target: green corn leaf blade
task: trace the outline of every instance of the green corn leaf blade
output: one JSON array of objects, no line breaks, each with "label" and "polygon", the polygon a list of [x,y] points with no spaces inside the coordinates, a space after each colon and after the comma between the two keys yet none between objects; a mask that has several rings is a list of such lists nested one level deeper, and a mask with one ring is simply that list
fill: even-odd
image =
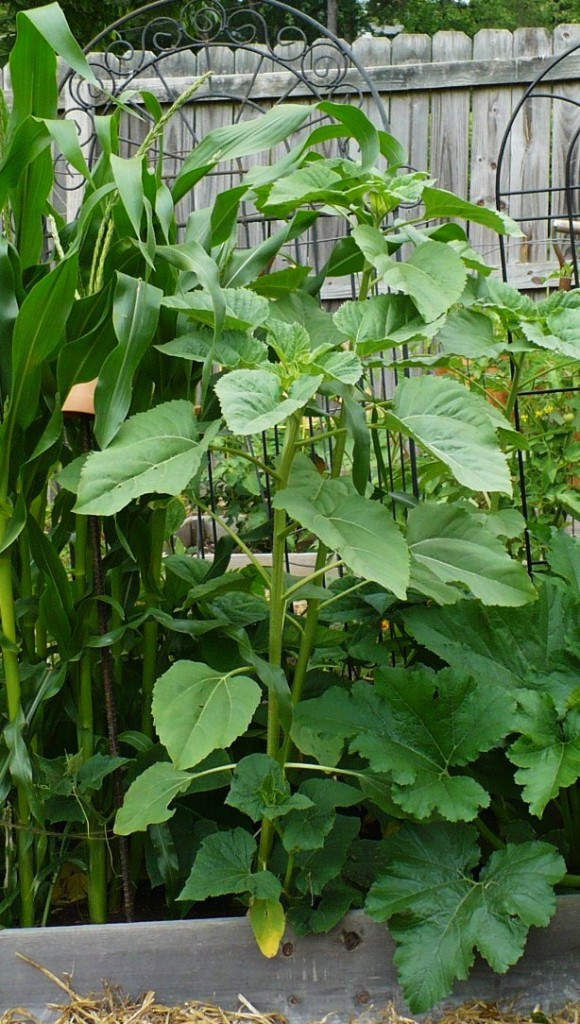
[{"label": "green corn leaf blade", "polygon": [[45,822],[44,803],[39,797],[39,787],[35,784],[29,746],[26,737],[27,724],[21,709],[16,716],[5,725],[2,734],[3,739],[8,752],[7,765],[11,777],[16,786],[25,792],[30,811],[38,822]]},{"label": "green corn leaf blade", "polygon": [[279,763],[267,754],[257,753],[242,758],[235,770],[229,794],[226,799],[226,804],[233,806],[256,822],[264,818],[270,821],[276,820],[294,810],[301,811],[312,807],[312,801],[302,793],[291,794],[290,786]]},{"label": "green corn leaf blade", "polygon": [[409,158],[407,150],[404,147],[397,139],[388,133],[380,130],[378,134],[381,155],[387,160],[389,167],[394,168],[409,164]]},{"label": "green corn leaf blade", "polygon": [[[185,243],[179,245],[165,246],[156,246],[156,255],[181,271],[195,274],[206,296],[210,301],[213,314],[213,323],[215,336],[217,340],[226,326],[226,296],[221,286],[219,268],[214,259],[206,253],[202,246],[196,241],[191,239]],[[166,305],[170,305],[170,301],[166,301]]]},{"label": "green corn leaf blade", "polygon": [[376,773],[389,773],[393,781],[391,792],[393,798],[405,813],[424,820],[436,813],[450,821],[471,820],[489,803],[489,794],[462,767],[475,761],[480,754],[499,744],[510,731],[516,703],[504,690],[481,683],[466,675],[446,669],[436,674],[426,670],[379,669],[374,687],[357,682],[352,691],[351,716],[354,733],[349,748],[368,760],[371,770]]},{"label": "green corn leaf blade", "polygon": [[122,807],[117,812],[114,829],[117,835],[128,835],[138,831],[146,831],[149,825],[156,824],[169,820],[173,815],[175,809],[168,806],[177,795],[186,791],[192,781],[192,774],[177,770],[171,762],[158,762],[145,769],[133,782],[126,793]]},{"label": "green corn leaf blade", "polygon": [[156,331],[163,294],[161,290],[145,282],[117,272],[117,281],[113,300],[112,319],[118,344],[107,357],[99,374],[99,380],[95,394],[95,436],[100,447],[105,449],[115,436],[130,407],[134,375]]},{"label": "green corn leaf blade", "polygon": [[[7,150],[0,164],[0,201],[4,204],[7,199],[10,189],[16,189],[20,181],[26,177],[26,172],[36,159],[46,152],[50,145],[51,137],[44,122],[32,116],[27,116],[16,127],[10,139]],[[23,192],[25,187],[29,183],[27,178],[22,184]],[[19,197],[15,196],[16,204],[20,202]]]},{"label": "green corn leaf blade", "polygon": [[451,604],[462,598],[466,589],[486,605],[520,606],[535,600],[537,594],[524,566],[510,557],[501,541],[497,540],[474,513],[457,506],[430,503],[424,503],[411,510],[408,517],[407,541],[411,557],[411,587],[443,604]]},{"label": "green corn leaf blade", "polygon": [[232,232],[237,231],[238,213],[241,201],[248,190],[248,186],[244,184],[222,192],[217,196],[212,209],[211,218],[211,232],[212,246],[217,246],[227,242],[232,236]]},{"label": "green corn leaf blade", "polygon": [[463,601],[450,608],[425,607],[409,609],[403,613],[406,626],[417,641],[453,667],[517,692],[521,689],[541,690],[551,695],[560,714],[564,713],[568,699],[577,687],[580,674],[580,630],[576,601],[557,581],[546,579],[539,589],[537,602],[524,607],[507,609],[483,607],[479,601]]},{"label": "green corn leaf blade", "polygon": [[290,474],[288,486],[277,493],[274,499],[274,507],[285,509],[290,516],[315,535],[332,551],[336,551],[355,574],[381,584],[401,598],[405,599],[409,578],[409,556],[407,546],[388,509],[380,504],[363,498],[346,479],[324,479],[306,456],[297,456]]},{"label": "green corn leaf blade", "polygon": [[17,13],[18,34],[20,35],[26,23],[30,23],[43,40],[45,40],[58,56],[62,57],[71,68],[95,87],[100,87],[97,79],[81,48],[71,32],[63,12],[58,3],[50,3],[41,7]]},{"label": "green corn leaf blade", "polygon": [[[57,118],[58,88],[56,58],[53,48],[27,15],[34,12],[19,12],[17,18],[18,34],[10,59],[10,67],[13,103],[9,126],[8,150],[5,170],[18,177],[10,196],[15,227],[16,243],[23,267],[34,266],[39,260],[44,240],[44,207],[53,186],[53,163],[51,153],[44,143],[51,140],[45,125],[34,127],[29,118]],[[5,188],[6,180],[0,174],[0,194],[4,203],[6,195]],[[34,137],[28,152],[22,145],[26,135]],[[61,10],[55,3],[53,15],[57,20]]]},{"label": "green corn leaf blade", "polygon": [[157,732],[177,768],[186,769],[196,765],[217,748],[226,748],[246,730],[261,700],[262,691],[258,683],[246,675],[224,675],[199,662],[178,661],[156,681],[152,707]]},{"label": "green corn leaf blade", "polygon": [[144,185],[143,187],[144,158],[139,156],[122,158],[112,153],[110,159],[111,169],[121,202],[137,238],[141,238],[141,225],[145,206]]},{"label": "green corn leaf blade", "polygon": [[425,215],[428,220],[451,217],[463,219],[490,228],[498,233],[516,237],[522,237],[523,233],[520,227],[509,216],[496,210],[484,207],[462,199],[452,193],[445,190],[427,186],[423,192],[423,200],[425,207]]},{"label": "green corn leaf blade", "polygon": [[199,468],[202,460],[219,429],[219,421],[215,422],[201,438],[193,406],[185,400],[176,400],[135,415],[124,423],[106,451],[91,453],[84,464],[80,478],[76,511],[84,515],[112,515],[143,494],[154,493],[176,496],[182,493]]},{"label": "green corn leaf blade", "polygon": [[260,899],[270,899],[277,900],[281,891],[281,883],[270,871],[263,870],[256,873],[252,873],[252,866],[257,853],[256,841],[250,833],[239,827],[228,832],[222,831],[209,836],[203,841],[189,877],[178,899],[200,901],[212,896],[239,893],[249,893]]},{"label": "green corn leaf blade", "polygon": [[291,415],[304,407],[317,391],[322,381],[322,374],[305,375],[296,380],[285,398],[279,375],[266,369],[257,370],[234,370],[220,378],[215,387],[222,412],[228,427],[233,433],[245,435],[259,433],[285,421]]},{"label": "green corn leaf blade", "polygon": [[174,201],[178,202],[211,168],[221,161],[245,157],[264,150],[268,150],[284,141],[300,128],[311,115],[312,107],[293,104],[279,104],[263,115],[254,120],[215,129],[209,133],[184,162],[173,186]]},{"label": "green corn leaf blade", "polygon": [[58,265],[31,290],[22,304],[14,325],[12,344],[12,387],[9,414],[9,418],[24,428],[30,425],[37,411],[42,363],[52,354],[63,338],[66,321],[74,300],[77,277],[77,258],[68,258]]},{"label": "green corn leaf blade", "polygon": [[318,104],[318,108],[344,126],[359,145],[360,151],[360,169],[364,172],[368,172],[373,169],[380,155],[380,143],[379,134],[376,128],[363,111],[353,105],[328,101],[323,101]]},{"label": "green corn leaf blade", "polygon": [[447,466],[459,482],[470,489],[512,494],[512,487],[507,458],[500,448],[496,436],[497,425],[493,417],[492,407],[480,396],[473,394],[458,382],[442,377],[426,375],[403,380],[396,390],[393,412],[386,415],[385,425],[412,438]]},{"label": "green corn leaf blade", "polygon": [[[3,511],[2,519],[9,521],[5,526],[0,544],[0,553],[6,551],[14,542],[25,528],[27,519],[28,512],[23,495],[20,492],[14,506],[6,498],[6,504],[2,511]],[[2,434],[0,431],[0,446],[2,443]]]},{"label": "green corn leaf blade", "polygon": [[293,218],[282,228],[265,239],[258,245],[252,248],[244,249],[239,249],[232,254],[227,263],[224,272],[224,284],[231,288],[240,288],[247,285],[251,285],[259,278],[263,271],[267,270],[282,247],[307,230],[317,216],[315,212],[307,210],[299,210]]},{"label": "green corn leaf blade", "polygon": [[540,818],[548,803],[557,796],[560,791],[574,784],[580,776],[580,711],[571,709],[563,720],[559,719],[553,700],[548,693],[524,692],[518,695],[520,710],[518,717],[518,728],[523,734],[509,747],[508,758],[519,769],[515,774],[515,781],[523,787],[523,798],[529,804],[531,813]]},{"label": "green corn leaf blade", "polygon": [[366,905],[367,912],[378,921],[389,921],[390,930],[397,943],[395,958],[404,992],[412,1012],[427,1011],[451,992],[454,980],[466,978],[478,950],[495,972],[503,973],[522,956],[529,926],[545,926],[557,907],[553,887],[564,875],[566,868],[562,858],[551,845],[538,841],[512,845],[493,853],[477,881],[470,876],[480,857],[475,829],[470,826],[435,823],[423,826],[405,826],[392,840],[389,867],[371,888]]},{"label": "green corn leaf blade", "polygon": [[74,603],[71,587],[66,570],[56,548],[44,532],[38,525],[34,517],[30,516],[27,523],[28,537],[32,556],[37,568],[42,574],[47,582],[51,583],[67,618],[71,624],[74,617]]},{"label": "green corn leaf blade", "polygon": [[68,163],[84,177],[86,181],[92,184],[92,176],[85,158],[80,142],[76,124],[72,120],[44,118],[44,123],[52,139]]}]

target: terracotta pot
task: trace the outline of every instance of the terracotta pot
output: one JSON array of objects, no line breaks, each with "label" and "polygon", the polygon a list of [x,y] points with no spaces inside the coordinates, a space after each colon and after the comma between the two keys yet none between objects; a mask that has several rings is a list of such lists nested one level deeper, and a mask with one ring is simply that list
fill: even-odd
[{"label": "terracotta pot", "polygon": [[80,414],[95,415],[94,396],[98,377],[90,381],[74,385],[71,389],[62,407],[63,414]]}]

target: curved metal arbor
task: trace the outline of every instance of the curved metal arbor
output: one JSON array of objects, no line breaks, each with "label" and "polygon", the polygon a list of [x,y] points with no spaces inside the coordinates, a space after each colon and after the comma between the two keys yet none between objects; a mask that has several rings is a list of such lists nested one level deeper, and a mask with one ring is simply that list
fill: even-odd
[{"label": "curved metal arbor", "polygon": [[[576,42],[548,63],[524,92],[513,111],[501,141],[496,170],[496,205],[499,210],[507,207],[514,219],[526,227],[530,244],[551,242],[558,259],[571,265],[573,287],[580,287],[578,247],[577,238],[580,234],[580,92],[572,81],[580,72],[580,42]],[[526,189],[512,189],[509,179],[511,146],[516,130],[526,136],[528,123],[533,125],[540,109],[539,101],[545,101],[546,108],[541,111],[548,116],[543,123],[556,135],[555,126],[558,122],[565,127],[553,141],[552,165],[544,184]],[[505,237],[500,237],[502,271],[504,280],[509,282],[510,269]],[[563,68],[573,62],[573,74],[562,75]],[[569,252],[565,253],[558,243],[567,240]],[[551,83],[555,79],[558,83],[553,89]],[[547,152],[550,144],[549,137],[546,141]],[[571,81],[566,91],[566,81]]]}]

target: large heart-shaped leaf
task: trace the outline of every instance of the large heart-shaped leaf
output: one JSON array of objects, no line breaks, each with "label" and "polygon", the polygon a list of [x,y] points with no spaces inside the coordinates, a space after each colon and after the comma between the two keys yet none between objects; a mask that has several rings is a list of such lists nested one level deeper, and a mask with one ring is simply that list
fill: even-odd
[{"label": "large heart-shaped leaf", "polygon": [[523,786],[523,797],[529,805],[532,813],[541,817],[549,801],[556,797],[561,789],[566,789],[580,778],[580,711],[571,709],[563,720],[559,719],[553,700],[548,693],[528,692],[524,691],[518,695],[520,710],[518,717],[518,728],[524,733],[509,748],[508,757],[518,768],[515,777],[516,782]]},{"label": "large heart-shaped leaf", "polygon": [[316,394],[324,375],[304,375],[294,383],[285,398],[281,380],[275,373],[265,369],[258,370],[235,370],[225,375],[216,383],[215,388],[226,423],[233,433],[244,435],[258,433],[285,421],[288,417],[303,407]]},{"label": "large heart-shaped leaf", "polygon": [[461,598],[467,589],[486,605],[520,606],[534,600],[536,592],[523,565],[509,556],[504,546],[485,526],[476,513],[470,513],[467,509],[451,505],[425,503],[411,510],[408,517],[407,541],[411,555],[411,586],[442,604],[453,603]]},{"label": "large heart-shaped leaf", "polygon": [[470,820],[476,816],[480,808],[489,805],[489,795],[478,782],[459,768],[475,760],[479,754],[498,744],[510,730],[515,701],[502,689],[478,682],[467,675],[445,670],[436,674],[424,669],[410,672],[406,669],[390,670],[380,669],[377,674],[375,687],[370,687],[365,683],[356,683],[352,691],[350,749],[366,758],[373,772],[390,774],[393,780],[392,796],[405,812],[419,819],[429,817],[435,812],[451,821]]},{"label": "large heart-shaped leaf", "polygon": [[563,876],[566,869],[563,859],[550,844],[535,841],[509,846],[493,853],[476,881],[471,874],[480,858],[476,830],[472,826],[434,823],[426,826],[407,826],[391,839],[389,867],[371,888],[366,905],[367,912],[378,921],[390,921],[390,930],[398,944],[395,959],[407,1001],[413,1013],[427,1011],[451,991],[454,979],[466,979],[477,949],[496,972],[504,973],[523,953],[529,926],[546,926],[557,907],[553,887]]},{"label": "large heart-shaped leaf", "polygon": [[388,413],[385,419],[387,427],[397,430],[414,439],[448,467],[459,482],[470,489],[512,494],[512,486],[507,459],[498,444],[491,406],[481,397],[473,394],[459,383],[447,378],[426,375],[403,380],[396,390],[393,413]]},{"label": "large heart-shaped leaf", "polygon": [[178,898],[182,900],[200,901],[212,896],[236,893],[249,893],[259,899],[276,899],[280,896],[281,885],[278,879],[269,871],[263,870],[252,872],[252,865],[257,852],[257,843],[250,833],[240,828],[225,832],[217,832],[204,839],[184,888]]},{"label": "large heart-shaped leaf", "polygon": [[95,436],[101,448],[105,448],[116,434],[130,407],[134,375],[154,335],[157,325],[163,292],[148,283],[118,272],[113,304],[112,317],[118,344],[106,359],[101,369],[95,395]]},{"label": "large heart-shaped leaf", "polygon": [[192,404],[183,400],[166,403],[132,417],[124,423],[106,451],[92,453],[85,462],[80,479],[76,511],[85,515],[112,515],[141,495],[149,493],[176,495],[181,493],[198,470],[202,459],[219,428],[219,423],[214,423],[201,438]]},{"label": "large heart-shaped leaf", "polygon": [[159,678],[155,684],[152,709],[157,732],[177,768],[186,769],[195,766],[214,750],[221,747],[226,748],[246,730],[261,700],[261,687],[252,678],[241,674],[222,674],[199,662],[178,661]]},{"label": "large heart-shaped leaf", "polygon": [[405,599],[409,576],[409,557],[406,544],[388,509],[379,503],[363,498],[346,479],[326,479],[321,476],[311,461],[305,456],[300,455],[295,459],[287,487],[277,493],[274,499],[274,507],[284,509],[294,519],[320,539],[331,550],[337,552],[355,574],[381,584],[401,598]]},{"label": "large heart-shaped leaf", "polygon": [[176,769],[172,762],[159,762],[145,769],[135,780],[128,789],[122,806],[118,811],[115,821],[115,832],[119,835],[128,835],[137,831],[145,831],[150,824],[157,824],[168,820],[174,815],[174,809],[169,809],[169,803],[180,793],[184,793],[193,780],[190,773]]},{"label": "large heart-shaped leaf", "polygon": [[548,578],[540,587],[537,603],[516,609],[486,608],[476,601],[462,601],[452,608],[422,607],[410,608],[404,612],[405,623],[418,642],[452,666],[511,689],[538,689],[551,695],[560,711],[564,710],[569,695],[577,688],[580,675],[580,627],[577,604],[564,588]]},{"label": "large heart-shaped leaf", "polygon": [[389,255],[386,240],[380,231],[364,224],[354,229],[353,236],[367,259],[377,270],[384,283],[394,291],[408,295],[425,321],[433,321],[448,311],[451,306],[461,298],[467,281],[467,271],[459,255],[445,243],[431,240],[424,241],[415,248],[408,260],[399,263]]}]

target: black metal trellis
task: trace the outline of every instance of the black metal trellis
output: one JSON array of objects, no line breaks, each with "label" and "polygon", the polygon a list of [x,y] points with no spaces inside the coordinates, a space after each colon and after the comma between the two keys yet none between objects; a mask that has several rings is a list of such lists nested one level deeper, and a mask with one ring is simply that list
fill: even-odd
[{"label": "black metal trellis", "polygon": [[[560,288],[580,288],[580,260],[578,249],[580,234],[580,100],[577,96],[567,95],[559,83],[551,89],[550,82],[556,79],[564,64],[580,51],[580,43],[577,42],[549,61],[524,92],[512,112],[501,141],[497,163],[495,197],[497,209],[510,212],[511,201],[515,201],[519,207],[517,214],[511,214],[518,223],[523,224],[544,225],[542,240],[551,242],[555,258],[563,269]],[[553,125],[554,109],[557,104],[564,104],[570,118],[575,118],[563,158],[564,172],[564,184],[558,181],[554,173],[548,175],[545,186],[511,190],[509,178],[510,160],[510,146],[515,128],[533,114],[532,104],[539,100],[546,101],[550,115],[548,124]],[[580,379],[567,385],[519,389],[514,412],[516,429],[522,429],[521,399],[532,399],[547,395],[560,396],[580,393]],[[533,511],[529,490],[525,455],[520,451],[518,455],[518,473],[522,512],[527,521]],[[509,285],[513,264],[509,262],[506,238],[502,236],[499,241],[502,277]],[[530,536],[526,534],[526,557],[530,573],[544,562],[534,557]],[[543,200],[545,210],[539,214],[525,207],[528,198],[537,210],[538,199]]]}]

